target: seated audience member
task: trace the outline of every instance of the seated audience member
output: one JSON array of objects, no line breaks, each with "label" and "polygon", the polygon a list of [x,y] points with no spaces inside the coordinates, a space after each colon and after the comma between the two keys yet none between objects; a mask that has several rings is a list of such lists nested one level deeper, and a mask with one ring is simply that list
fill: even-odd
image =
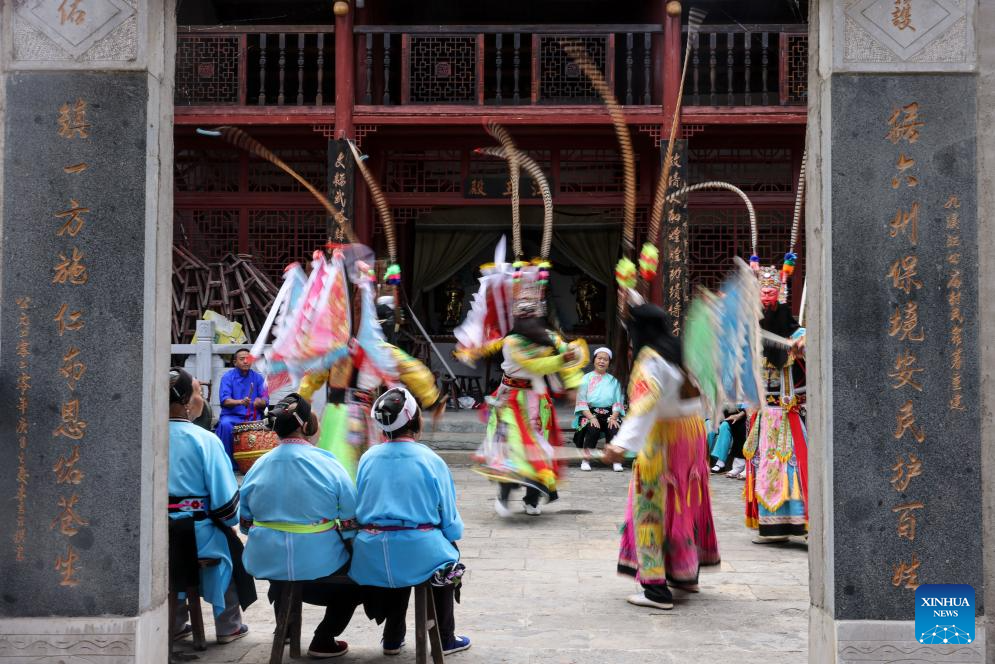
[{"label": "seated audience member", "polygon": [[244,557],[247,570],[256,578],[270,580],[269,598],[279,613],[281,593],[287,581],[305,581],[302,593],[303,602],[326,607],[324,618],[316,629],[307,652],[314,659],[337,657],[348,652],[348,643],[336,639],[347,626],[360,599],[360,588],[350,583],[326,578],[346,575],[349,565],[351,539],[356,532],[341,526],[350,526],[355,515],[356,491],[347,472],[331,453],[313,446],[309,440],[318,434],[318,421],[306,399],[293,392],[268,410],[270,425],[280,438],[280,444],[257,461],[246,475],[241,490],[241,529],[249,534]]},{"label": "seated audience member", "polygon": [[[616,378],[607,372],[612,359],[612,353],[610,349],[603,347],[597,349],[593,355],[594,370],[584,375],[577,393],[574,422],[575,434],[575,444],[583,450],[584,456],[581,465],[581,471],[590,471],[591,451],[595,449],[600,438],[604,436],[606,445],[611,444],[613,438],[619,429],[624,410],[622,389]],[[622,463],[613,463],[614,472],[623,472]]]},{"label": "seated audience member", "polygon": [[386,620],[383,638],[384,655],[397,655],[404,645],[406,613],[411,587],[430,581],[445,655],[469,649],[470,638],[455,635],[453,608],[463,569],[455,543],[462,536],[463,522],[457,510],[454,481],[445,462],[429,448],[417,442],[422,429],[422,417],[414,396],[404,388],[393,388],[377,399],[372,408],[373,421],[384,434],[385,442],[368,450],[361,458],[357,474],[359,531],[355,540],[350,576],[363,587],[367,615],[379,622]]},{"label": "seated audience member", "polygon": [[[202,412],[204,403],[199,382],[183,369],[173,368],[169,373],[169,427],[168,506],[171,528],[192,527],[196,541],[198,558],[216,560],[217,564],[200,568],[201,594],[213,607],[217,642],[224,644],[240,638],[248,632],[248,627],[242,623],[241,607],[248,607],[256,598],[253,581],[241,566],[242,545],[233,529],[238,522],[239,492],[230,462],[220,441],[214,434],[192,423]],[[185,603],[178,612],[171,628],[174,640],[191,636],[192,628],[186,622],[188,611]]]}]

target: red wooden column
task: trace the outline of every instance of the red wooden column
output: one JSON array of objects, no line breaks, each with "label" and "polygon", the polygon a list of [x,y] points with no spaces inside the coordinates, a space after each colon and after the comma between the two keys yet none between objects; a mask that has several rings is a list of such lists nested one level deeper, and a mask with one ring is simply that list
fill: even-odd
[{"label": "red wooden column", "polygon": [[670,127],[676,107],[677,98],[680,82],[682,62],[682,46],[681,15],[672,16],[664,10],[663,28],[664,34],[663,83],[663,117],[665,133],[664,138],[669,134]]},{"label": "red wooden column", "polygon": [[[666,6],[674,3],[660,2],[664,5],[663,18],[663,54],[661,70],[662,77],[662,102],[663,110],[661,140],[664,146],[669,139],[674,114],[681,112],[677,105],[677,100],[680,83],[682,60],[682,51],[681,14],[673,16],[666,11]],[[659,275],[651,285],[650,298],[653,303],[663,306],[663,280]],[[661,258],[660,272],[667,270],[666,261],[667,251],[667,233],[661,232],[657,243]],[[656,164],[653,191],[655,191],[656,183],[662,172],[662,158],[658,152],[652,163]],[[680,136],[680,125],[678,125],[676,139]]]},{"label": "red wooden column", "polygon": [[[335,137],[356,139],[353,118],[355,100],[355,56],[353,26],[355,9],[353,4],[338,0],[333,6],[335,20]],[[354,179],[350,188],[355,201],[353,226],[360,241],[368,245],[372,235],[372,226],[366,213],[365,198],[368,194]],[[339,11],[342,5],[347,7],[347,11]]]},{"label": "red wooden column", "polygon": [[[342,14],[336,13],[335,22],[335,138],[354,138],[353,109],[355,101],[354,86],[354,75],[355,71],[353,41],[353,8],[350,4],[348,10]],[[336,6],[347,3],[341,2],[336,2]]]}]

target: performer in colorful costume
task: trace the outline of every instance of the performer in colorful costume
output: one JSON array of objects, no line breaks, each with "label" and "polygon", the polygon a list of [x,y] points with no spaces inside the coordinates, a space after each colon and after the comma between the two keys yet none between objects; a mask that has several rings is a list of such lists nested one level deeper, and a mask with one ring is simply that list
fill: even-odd
[{"label": "performer in colorful costume", "polygon": [[306,400],[298,394],[290,394],[269,410],[267,421],[280,438],[280,444],[258,460],[248,472],[242,485],[240,516],[242,531],[248,535],[244,558],[246,568],[255,578],[270,580],[269,598],[279,616],[281,595],[286,582],[303,581],[302,598],[305,603],[327,607],[323,619],[316,629],[307,654],[320,658],[338,656],[348,651],[348,644],[335,638],[345,630],[361,597],[359,589],[351,585],[323,583],[322,578],[347,574],[350,560],[350,546],[346,543],[356,535],[351,527],[355,517],[357,494],[351,478],[331,453],[317,448],[307,439],[318,433],[318,422]]},{"label": "performer in colorful costume", "polygon": [[803,352],[805,330],[795,320],[787,303],[785,281],[774,267],[763,267],[759,272],[763,313],[760,326],[764,331],[794,341],[790,348],[765,344],[763,356],[763,383],[766,389],[765,401],[753,418],[744,450],[747,466],[745,494],[746,502],[746,526],[758,530],[757,543],[784,542],[792,535],[803,536],[808,533],[808,456],[806,427],[799,411],[804,401],[804,387],[799,391],[796,386],[804,380],[804,372],[798,362]]},{"label": "performer in colorful costume", "polygon": [[[190,528],[195,536],[198,558],[218,560],[217,564],[199,569],[201,594],[213,607],[217,637],[220,643],[227,643],[245,635],[249,628],[242,623],[240,607],[247,608],[256,598],[253,580],[242,567],[242,546],[232,529],[238,522],[239,498],[238,486],[225,451],[216,435],[190,422],[199,416],[204,403],[199,382],[183,369],[175,368],[170,371],[169,400],[169,442],[168,505],[171,531]],[[191,633],[191,627],[185,624],[187,612],[185,608],[178,612],[171,627],[173,638],[181,638]],[[196,564],[196,559],[179,563]]]},{"label": "performer in colorful costume", "polygon": [[[288,268],[287,278],[297,284],[287,287],[287,300],[275,304],[282,312],[277,320],[272,348],[263,354],[261,341],[257,341],[258,351],[266,357],[267,378],[271,383],[282,384],[292,381],[298,384],[297,393],[309,401],[318,389],[326,388],[327,404],[321,419],[321,434],[316,446],[332,452],[354,479],[359,458],[365,450],[380,441],[370,426],[369,410],[376,389],[383,385],[405,384],[417,395],[423,408],[435,408],[441,399],[433,376],[429,369],[397,347],[386,342],[376,314],[372,252],[363,245],[330,245],[330,257],[324,251],[315,251],[312,273],[301,286],[302,271],[297,267]],[[358,298],[358,315],[354,317],[349,282],[354,285]],[[270,329],[264,325],[260,340],[265,339]],[[353,319],[357,322],[353,334]]]},{"label": "performer in colorful costume", "polygon": [[503,354],[501,386],[488,398],[489,410],[485,439],[475,456],[484,475],[501,483],[495,509],[502,516],[510,515],[506,502],[514,486],[526,487],[525,512],[531,515],[540,515],[539,499],[544,496],[551,501],[557,498],[557,481],[562,473],[562,465],[556,459],[555,447],[563,445],[551,394],[578,387],[582,378],[581,368],[588,363],[587,347],[583,340],[568,343],[545,327],[545,288],[548,277],[548,263],[507,265],[504,261],[504,242],[503,238],[499,244],[494,264],[482,267],[481,285],[466,321],[454,333],[458,339],[457,357],[468,363],[500,348]]},{"label": "performer in colorful costume", "polygon": [[630,408],[625,421],[610,445],[606,447],[605,461],[619,461],[625,449],[638,453],[634,463],[618,564],[619,573],[635,576],[644,591],[627,599],[631,604],[667,609],[673,606],[669,585],[697,592],[699,566],[719,564],[720,560],[708,489],[709,463],[700,395],[684,366],[680,342],[670,334],[671,324],[666,312],[654,305],[640,304],[631,308],[628,330],[635,360],[629,383]]},{"label": "performer in colorful costume", "polygon": [[[499,242],[493,264],[482,266],[480,284],[465,322],[454,331],[458,344],[454,355],[471,366],[479,359],[502,350],[504,375],[497,391],[488,399],[489,411],[485,438],[475,457],[482,466],[477,470],[500,484],[495,510],[502,517],[511,515],[506,502],[515,486],[526,487],[524,502],[527,515],[541,515],[539,500],[544,494],[549,501],[557,499],[557,481],[564,467],[557,461],[555,448],[563,444],[551,396],[578,388],[589,356],[584,339],[568,343],[546,327],[545,288],[549,278],[549,256],[553,232],[552,192],[539,164],[518,149],[507,130],[491,122],[486,129],[503,147],[480,149],[476,152],[508,160],[511,185],[513,265],[505,264],[505,238]],[[544,209],[541,257],[529,263],[523,260],[519,200],[520,168],[524,168],[540,188]]]},{"label": "performer in colorful costume", "polygon": [[[308,277],[296,262],[285,270],[285,280],[250,354],[261,362],[271,392],[279,386],[299,383],[298,392],[309,399],[323,384],[328,383],[330,405],[322,419],[323,434],[318,446],[333,451],[353,477],[358,459],[364,448],[375,441],[368,428],[369,391],[384,383],[392,385],[404,383],[417,393],[424,407],[433,406],[440,401],[433,374],[423,365],[385,341],[376,316],[372,277],[373,252],[360,244],[346,216],[311,183],[256,140],[237,128],[224,126],[211,130],[197,129],[200,135],[219,137],[267,161],[291,176],[322,205],[337,226],[336,236],[345,244],[333,244],[330,240],[324,251],[315,251],[312,272]],[[369,188],[387,239],[389,265],[386,270],[386,287],[393,290],[394,302],[398,302],[401,272],[397,262],[397,240],[390,207],[354,143],[349,142],[356,166]],[[355,339],[352,339],[352,315],[346,271],[360,292],[361,313]],[[272,347],[263,352],[272,328],[274,339]],[[402,311],[395,309],[395,328]]]},{"label": "performer in colorful costume", "polygon": [[404,385],[417,397],[420,407],[426,410],[437,409],[440,405],[441,395],[436,385],[436,378],[425,365],[385,340],[374,302],[374,277],[367,262],[357,261],[349,272],[360,298],[360,310],[356,336],[348,340],[348,352],[327,370],[305,375],[299,386],[299,394],[309,399],[323,384],[327,385],[327,404],[322,419],[322,433],[317,446],[334,452],[354,479],[361,455],[371,446],[381,441],[370,420],[370,408],[376,392],[383,385],[390,387]]}]

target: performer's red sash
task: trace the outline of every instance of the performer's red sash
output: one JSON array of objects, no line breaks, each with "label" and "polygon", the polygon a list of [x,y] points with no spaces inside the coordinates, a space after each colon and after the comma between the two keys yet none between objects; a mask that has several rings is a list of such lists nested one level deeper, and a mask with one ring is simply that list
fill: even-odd
[{"label": "performer's red sash", "polygon": [[804,510],[806,521],[808,518],[808,483],[807,442],[804,436],[802,426],[800,415],[797,410],[793,410],[788,413],[788,417],[791,428],[795,454],[797,462],[797,469],[799,473],[802,497],[804,505]]}]

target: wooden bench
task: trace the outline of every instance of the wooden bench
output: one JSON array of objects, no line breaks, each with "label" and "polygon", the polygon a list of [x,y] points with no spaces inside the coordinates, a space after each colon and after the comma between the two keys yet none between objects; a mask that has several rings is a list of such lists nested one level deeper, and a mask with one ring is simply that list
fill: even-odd
[{"label": "wooden bench", "polygon": [[[271,650],[270,664],[282,664],[286,639],[290,640],[290,658],[297,658],[301,657],[302,600],[303,582],[285,582],[279,601],[280,610],[277,615],[277,623]],[[428,650],[427,645],[430,646],[433,664],[444,664],[441,636],[438,627],[434,599],[430,584],[426,582],[414,588],[416,644],[416,664],[427,664]],[[347,585],[355,583],[346,575],[327,578],[323,583]]]}]

